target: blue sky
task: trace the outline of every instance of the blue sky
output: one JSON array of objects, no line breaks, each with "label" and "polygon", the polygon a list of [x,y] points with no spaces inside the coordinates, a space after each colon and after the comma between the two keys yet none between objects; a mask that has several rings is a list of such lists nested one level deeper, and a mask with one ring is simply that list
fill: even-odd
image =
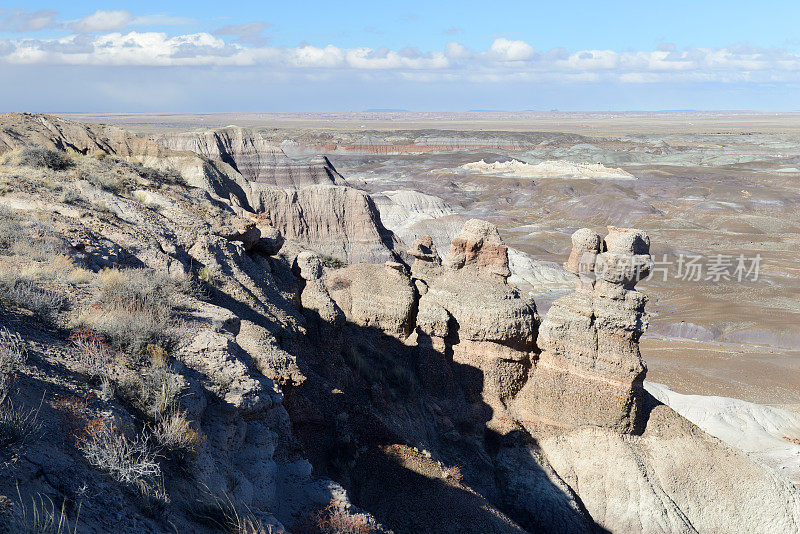
[{"label": "blue sky", "polygon": [[0,111],[358,111],[371,108],[399,108],[415,110],[521,109],[606,110],[647,109],[800,109],[800,2],[476,2],[373,2],[187,2],[24,3],[0,8]]}]

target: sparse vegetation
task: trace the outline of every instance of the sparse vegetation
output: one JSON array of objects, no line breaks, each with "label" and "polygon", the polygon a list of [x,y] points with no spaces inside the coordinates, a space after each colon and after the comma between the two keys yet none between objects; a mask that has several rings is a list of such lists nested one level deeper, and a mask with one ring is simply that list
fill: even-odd
[{"label": "sparse vegetation", "polygon": [[36,438],[41,428],[38,419],[38,410],[32,410],[16,406],[6,395],[0,403],[0,471],[6,466],[15,462],[24,447]]},{"label": "sparse vegetation", "polygon": [[60,311],[66,308],[68,301],[64,295],[57,291],[44,288],[32,279],[11,274],[0,280],[0,298],[22,308],[29,310],[42,319],[51,319]]},{"label": "sparse vegetation", "polygon": [[136,372],[125,372],[125,378],[117,384],[118,393],[146,416],[149,420],[160,421],[166,416],[176,410],[179,397],[183,389],[183,384],[178,375],[171,372],[166,365],[162,367],[149,367]]},{"label": "sparse vegetation", "polygon": [[107,376],[108,368],[112,361],[112,354],[109,347],[99,333],[76,328],[69,337],[75,348],[73,353],[79,372],[90,379],[101,379]]},{"label": "sparse vegetation", "polygon": [[182,412],[177,411],[163,418],[153,429],[153,436],[158,444],[172,452],[191,455],[195,454],[202,445],[205,439],[201,433],[195,430]]},{"label": "sparse vegetation", "polygon": [[456,482],[460,484],[463,480],[463,475],[461,470],[459,466],[450,466],[443,468],[445,478],[451,479]]},{"label": "sparse vegetation", "polygon": [[56,150],[40,147],[31,146],[23,148],[18,155],[18,161],[20,165],[25,165],[34,167],[47,168],[53,170],[65,170],[74,166],[74,162],[66,153]]},{"label": "sparse vegetation", "polygon": [[215,275],[211,270],[206,267],[203,267],[198,270],[197,275],[198,279],[204,282],[213,286],[217,284],[217,281]]},{"label": "sparse vegetation", "polygon": [[157,170],[134,162],[130,162],[116,156],[106,156],[101,158],[95,158],[98,163],[89,169],[84,169],[80,172],[79,177],[104,190],[123,196],[129,196],[139,183],[154,182],[160,184],[166,184],[185,185],[183,178],[176,170]]},{"label": "sparse vegetation", "polygon": [[347,262],[341,259],[334,256],[323,254],[319,255],[320,262],[324,267],[332,269],[336,269],[344,267],[347,265]]},{"label": "sparse vegetation", "polygon": [[47,222],[33,218],[22,219],[17,212],[0,206],[0,251],[5,254],[21,256],[35,261],[47,261],[64,250],[64,245],[56,230]]},{"label": "sparse vegetation", "polygon": [[375,530],[370,526],[366,514],[351,514],[341,508],[334,498],[327,506],[313,515],[313,526],[315,531],[321,534],[370,534]]},{"label": "sparse vegetation", "polygon": [[206,487],[200,496],[194,501],[187,503],[187,511],[193,519],[202,524],[222,531],[229,534],[272,534],[275,530],[269,525],[264,525],[262,521],[255,516],[246,505],[236,505],[227,493],[220,496],[215,494]]},{"label": "sparse vegetation", "polygon": [[53,501],[49,496],[39,494],[30,497],[30,505],[21,495],[18,488],[18,501],[10,518],[8,527],[10,532],[17,534],[76,534],[80,517],[81,504],[79,504],[75,520],[71,521],[68,516],[66,500],[62,501],[61,507],[57,509]]},{"label": "sparse vegetation", "polygon": [[24,364],[27,357],[26,349],[21,337],[18,333],[12,332],[3,326],[0,330],[0,376],[8,376],[17,372],[22,364]]},{"label": "sparse vegetation", "polygon": [[86,269],[77,266],[72,258],[63,254],[53,256],[45,263],[32,263],[22,269],[20,273],[22,277],[26,277],[38,281],[55,281],[71,285],[77,285],[89,283],[93,278],[93,273]]},{"label": "sparse vegetation", "polygon": [[130,354],[140,354],[149,344],[162,345],[168,341],[166,337],[173,306],[172,302],[178,290],[177,283],[168,277],[146,269],[105,269],[98,274],[97,281],[99,293],[95,303],[81,314],[79,323],[88,328],[106,335],[114,347]]},{"label": "sparse vegetation", "polygon": [[112,421],[102,418],[88,419],[86,425],[77,440],[77,446],[90,464],[108,473],[117,481],[137,488],[143,496],[160,499],[167,499],[163,489],[162,471],[146,434],[139,434],[133,439],[129,439],[115,427]]}]

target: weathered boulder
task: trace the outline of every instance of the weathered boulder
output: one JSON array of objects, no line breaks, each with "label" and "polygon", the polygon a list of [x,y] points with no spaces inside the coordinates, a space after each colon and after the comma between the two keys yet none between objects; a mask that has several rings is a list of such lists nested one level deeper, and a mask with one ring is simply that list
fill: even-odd
[{"label": "weathered boulder", "polygon": [[323,279],[322,265],[317,255],[312,252],[305,251],[298,254],[295,261],[301,277],[307,283],[300,294],[300,305],[307,316],[309,312],[321,321],[321,328],[338,330],[344,322],[344,314],[341,309],[331,297]]},{"label": "weathered boulder", "polygon": [[257,227],[260,233],[259,239],[254,248],[254,250],[263,254],[270,256],[277,254],[283,246],[285,239],[279,230],[269,224],[259,223]]},{"label": "weathered boulder", "polygon": [[407,252],[412,257],[415,259],[411,267],[411,272],[420,293],[423,294],[427,291],[427,284],[435,277],[441,274],[441,259],[439,255],[435,244],[430,236],[426,235],[415,240]]},{"label": "weathered boulder", "polygon": [[227,218],[222,225],[218,225],[212,228],[213,232],[230,241],[240,242],[244,246],[245,250],[250,251],[258,244],[261,237],[261,233],[255,222],[249,220],[238,216]]}]

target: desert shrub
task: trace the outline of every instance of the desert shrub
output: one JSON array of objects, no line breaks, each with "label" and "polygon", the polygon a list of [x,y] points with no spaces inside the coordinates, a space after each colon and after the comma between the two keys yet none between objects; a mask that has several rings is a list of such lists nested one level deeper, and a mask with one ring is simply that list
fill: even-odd
[{"label": "desert shrub", "polygon": [[0,249],[3,253],[22,256],[39,261],[48,261],[55,255],[64,251],[65,246],[56,229],[46,222],[34,219],[23,220],[16,211],[0,206]]},{"label": "desert shrub", "polygon": [[151,201],[146,191],[137,190],[132,193],[132,199],[143,206],[154,211],[158,211],[161,209],[161,205]]},{"label": "desert shrub", "polygon": [[41,319],[51,319],[60,311],[67,307],[68,301],[64,295],[57,291],[44,288],[34,281],[25,277],[17,277],[12,275],[0,280],[0,297],[16,306],[29,310]]},{"label": "desert shrub", "polygon": [[119,195],[127,195],[136,185],[136,178],[126,168],[117,166],[117,160],[106,158],[98,165],[80,169],[78,173],[78,178],[84,180],[101,189]]},{"label": "desert shrub", "polygon": [[16,406],[6,395],[0,403],[0,469],[15,461],[18,455],[26,445],[34,441],[39,434],[41,426],[38,420],[38,410],[32,410]]},{"label": "desert shrub", "polygon": [[6,399],[11,388],[14,376],[25,361],[27,357],[26,350],[21,337],[19,334],[10,332],[7,328],[3,327],[0,331],[0,407]]},{"label": "desert shrub", "polygon": [[171,169],[160,170],[145,166],[138,163],[133,163],[132,166],[139,176],[145,179],[156,182],[163,183],[181,185],[185,185],[185,181],[182,176],[178,171]]},{"label": "desert shrub", "polygon": [[152,495],[161,496],[163,491],[162,472],[155,453],[146,434],[139,434],[135,439],[129,439],[121,432],[117,430],[113,422],[102,418],[89,420],[77,440],[77,446],[91,465],[106,472],[117,481],[136,488],[143,495]]},{"label": "desert shrub", "polygon": [[317,512],[312,516],[314,529],[321,534],[369,534],[374,531],[369,522],[366,514],[351,514],[341,508],[333,498],[327,507]]},{"label": "desert shrub", "polygon": [[15,212],[3,206],[0,206],[0,248],[5,249],[10,249],[15,243],[19,239],[28,237],[28,233]]},{"label": "desert shrub", "polygon": [[463,480],[463,475],[460,467],[458,466],[443,467],[444,477],[450,479],[460,484]]},{"label": "desert shrub", "polygon": [[320,262],[324,267],[332,269],[336,269],[344,267],[347,265],[347,262],[341,259],[331,255],[319,254]]},{"label": "desert shrub", "polygon": [[9,375],[17,372],[26,359],[26,349],[21,337],[18,333],[13,333],[4,327],[0,329],[0,375]]},{"label": "desert shrub", "polygon": [[46,495],[38,494],[32,497],[29,505],[17,489],[18,501],[14,507],[15,511],[11,516],[7,527],[9,532],[17,534],[76,534],[78,526],[81,504],[78,505],[77,515],[74,521],[70,520],[67,513],[67,500],[62,501],[61,507],[57,509],[52,499]]},{"label": "desert shrub", "polygon": [[66,153],[56,150],[40,147],[24,147],[21,151],[18,157],[19,164],[35,167],[46,168],[53,170],[65,170],[75,165],[74,162]]},{"label": "desert shrub", "polygon": [[69,338],[74,347],[73,356],[79,372],[86,377],[90,379],[101,379],[107,376],[108,369],[112,361],[112,354],[109,347],[99,333],[80,329],[75,329],[72,333]]},{"label": "desert shrub", "polygon": [[89,169],[82,170],[79,177],[102,189],[120,195],[128,195],[140,183],[140,179],[163,184],[170,184],[185,185],[183,178],[177,171],[169,170],[159,170],[145,166],[139,163],[129,162],[116,156],[108,156],[98,160],[98,165]]},{"label": "desert shrub", "polygon": [[197,453],[198,449],[203,444],[205,437],[199,432],[195,430],[182,412],[177,411],[163,418],[153,429],[152,433],[154,438],[159,445],[175,453],[192,455]]},{"label": "desert shrub", "polygon": [[117,384],[117,390],[120,396],[144,414],[149,420],[160,421],[168,415],[176,410],[179,398],[183,390],[183,384],[178,375],[171,372],[167,366],[146,368],[140,371],[127,373],[123,379]]},{"label": "desert shrub", "polygon": [[168,277],[147,269],[131,269],[125,270],[105,269],[97,276],[98,296],[94,304],[81,315],[79,322],[89,328],[106,335],[114,347],[132,354],[141,354],[149,344],[162,345],[168,341],[167,335],[174,297],[178,290],[176,282]]},{"label": "desert shrub", "polygon": [[44,280],[55,281],[71,285],[78,285],[85,284],[93,280],[94,273],[87,269],[77,266],[72,258],[63,254],[59,254],[52,257],[45,263],[33,263],[29,265],[21,270],[22,275],[39,281]]},{"label": "desert shrub", "polygon": [[334,291],[346,289],[351,286],[352,282],[349,278],[343,276],[335,275],[330,278],[328,282],[328,288],[330,291]]},{"label": "desert shrub", "polygon": [[209,284],[214,285],[216,284],[215,275],[211,270],[206,267],[202,267],[197,271],[197,275],[198,279]]}]

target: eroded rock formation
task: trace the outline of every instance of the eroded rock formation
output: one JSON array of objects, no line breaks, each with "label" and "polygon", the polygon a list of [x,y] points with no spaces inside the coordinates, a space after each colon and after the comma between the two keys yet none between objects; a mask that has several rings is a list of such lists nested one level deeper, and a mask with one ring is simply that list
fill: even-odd
[{"label": "eroded rock formation", "polygon": [[392,233],[384,228],[371,197],[363,191],[344,186],[330,185],[318,185],[305,187],[298,190],[285,190],[273,187],[262,187],[253,183],[250,202],[254,209],[265,217],[286,237],[296,241],[322,255],[334,258],[342,262],[354,263],[359,262],[380,263],[397,260],[397,256],[394,252],[396,241]]},{"label": "eroded rock formation", "polygon": [[576,292],[555,301],[540,326],[538,342],[541,351],[527,383],[514,402],[515,418],[528,425],[543,423],[572,428],[587,425],[601,426],[632,433],[642,425],[643,382],[646,369],[638,348],[638,340],[647,325],[644,309],[646,297],[632,288],[650,270],[649,238],[638,230],[610,228],[605,240],[587,228],[573,233],[573,250],[565,267],[579,276]]},{"label": "eroded rock formation", "polygon": [[159,144],[176,151],[192,151],[211,159],[229,164],[249,181],[285,188],[296,189],[309,185],[322,184],[346,184],[345,180],[336,170],[326,157],[317,157],[309,161],[305,160],[298,161],[289,159],[280,147],[265,139],[257,132],[236,126],[202,132],[160,136],[156,139]]},{"label": "eroded rock formation", "polygon": [[[505,281],[509,275],[507,252],[495,227],[486,221],[472,220],[466,223],[461,233],[453,242],[437,273],[426,269],[424,281],[428,289],[420,298],[417,324],[422,360],[444,356],[454,362],[482,370],[482,376],[475,393],[492,408],[491,416],[498,421],[504,417],[505,403],[511,399],[523,385],[535,346],[538,318],[533,300],[523,296]],[[415,262],[415,272],[420,272],[420,266]]]}]

